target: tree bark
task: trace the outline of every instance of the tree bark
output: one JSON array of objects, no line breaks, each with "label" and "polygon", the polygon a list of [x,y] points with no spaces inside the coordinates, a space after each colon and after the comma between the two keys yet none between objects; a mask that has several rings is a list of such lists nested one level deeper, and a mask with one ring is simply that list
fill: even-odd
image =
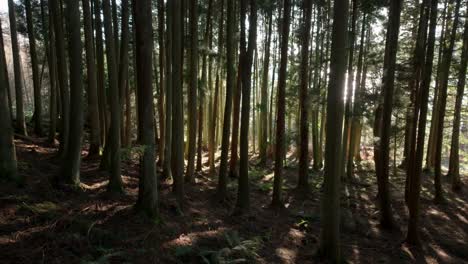
[{"label": "tree bark", "polygon": [[138,198],[136,207],[147,215],[148,217],[153,218],[157,217],[159,213],[158,208],[158,193],[155,158],[155,135],[153,98],[152,75],[152,59],[153,42],[152,35],[151,0],[133,0],[133,4],[134,20],[136,32],[136,70],[138,87],[138,91],[140,103],[144,111],[139,113],[142,127],[141,143],[144,148],[141,159]]},{"label": "tree bark", "polygon": [[240,133],[240,155],[239,166],[238,189],[238,194],[235,211],[236,214],[242,214],[246,213],[250,210],[249,171],[249,157],[248,153],[249,147],[249,130],[251,81],[253,54],[256,46],[257,32],[257,4],[255,0],[250,0],[250,8],[248,42],[248,46],[247,48],[246,39],[245,24],[247,9],[247,0],[241,0],[240,7],[241,34],[240,35],[240,60],[242,60],[242,98]]},{"label": "tree bark", "polygon": [[382,82],[383,86],[383,97],[384,99],[382,113],[382,119],[380,133],[380,152],[379,150],[380,165],[376,167],[378,190],[381,215],[380,216],[380,223],[382,228],[387,229],[393,228],[394,224],[388,180],[389,176],[389,164],[391,128],[391,121],[393,106],[393,99],[395,76],[396,58],[398,47],[398,42],[402,4],[402,0],[391,1],[388,17],[389,21],[387,28],[386,46],[384,60],[384,74]]},{"label": "tree bark", "polygon": [[[426,130],[427,110],[429,91],[432,74],[433,61],[434,53],[435,33],[437,22],[437,0],[431,0],[430,4],[428,0],[423,1],[423,8],[424,12],[420,13],[424,16],[422,24],[424,29],[430,12],[430,18],[429,35],[427,39],[427,49],[421,85],[418,91],[418,95],[413,120],[414,125],[411,140],[412,144],[410,156],[410,161],[408,169],[408,204],[409,213],[408,228],[406,242],[412,245],[420,245],[419,232],[419,201],[421,186],[421,178],[424,148],[424,141]],[[415,71],[419,70],[416,67]]]},{"label": "tree bark", "polygon": [[87,73],[88,97],[88,102],[90,125],[90,146],[88,154],[88,157],[98,156],[100,149],[100,134],[99,111],[98,99],[97,82],[95,58],[94,43],[92,23],[92,17],[89,0],[82,0],[83,8],[84,25],[86,58]]},{"label": "tree bark", "polygon": [[301,44],[301,54],[300,77],[300,94],[299,98],[300,112],[300,144],[299,167],[297,188],[302,190],[307,191],[309,187],[308,178],[309,158],[308,121],[308,106],[309,70],[308,72],[309,64],[309,49],[311,25],[312,5],[312,1],[303,0],[302,2],[303,14]]},{"label": "tree bark", "polygon": [[281,51],[277,99],[277,116],[276,139],[275,157],[274,178],[273,192],[272,203],[272,207],[279,208],[283,206],[282,195],[283,168],[283,164],[285,152],[285,121],[286,87],[288,52],[288,48],[291,14],[291,5],[290,0],[284,0],[283,15],[281,26],[281,42],[280,47]]},{"label": "tree bark", "polygon": [[14,72],[15,87],[16,107],[16,128],[21,135],[27,135],[27,130],[26,126],[24,113],[23,90],[23,86],[21,68],[21,61],[17,33],[17,27],[15,9],[15,5],[13,0],[8,0],[9,15],[10,23],[11,40],[13,60]]},{"label": "tree bark", "polygon": [[82,48],[80,26],[80,15],[79,2],[74,0],[67,0],[67,14],[66,19],[69,33],[69,37],[68,50],[69,48],[70,96],[74,99],[70,101],[70,116],[69,120],[70,134],[68,140],[68,150],[65,154],[65,159],[61,169],[61,173],[56,176],[56,180],[61,183],[79,185],[80,181],[81,149],[83,129],[83,96],[82,73]]},{"label": "tree bark", "polygon": [[325,260],[337,263],[341,260],[339,241],[340,205],[340,181],[342,169],[340,164],[342,159],[341,154],[343,111],[343,104],[344,86],[346,70],[346,51],[348,20],[348,14],[349,0],[335,0],[333,10],[333,25],[331,51],[330,66],[330,79],[328,88],[327,105],[326,140],[325,153],[324,184],[324,193],[322,197],[322,209],[321,214],[322,224],[320,254]]},{"label": "tree bark", "polygon": [[183,55],[182,37],[183,33],[183,13],[181,0],[173,0],[173,13],[171,18],[172,20],[173,47],[172,52],[172,78],[173,98],[172,112],[174,116],[172,120],[173,131],[173,140],[172,144],[173,148],[173,170],[172,172],[174,181],[173,188],[176,195],[178,205],[180,210],[182,210],[184,198],[184,182],[183,178],[184,164],[184,127],[183,104],[183,89],[182,85],[183,77],[183,69],[182,65]]},{"label": "tree bark", "polygon": [[13,130],[11,116],[10,114],[12,110],[9,107],[7,96],[9,84],[6,60],[4,50],[4,44],[1,20],[0,21],[0,174],[2,179],[7,179],[15,181],[20,184],[24,180],[21,175],[17,173],[17,164],[15,147],[13,137],[14,132]]},{"label": "tree bark", "polygon": [[60,145],[59,152],[61,156],[65,155],[68,151],[68,141],[70,130],[69,124],[70,106],[70,94],[68,82],[68,75],[66,58],[65,47],[65,38],[63,30],[62,15],[61,6],[59,0],[50,0],[52,4],[52,8],[51,10],[54,17],[55,37],[55,46],[57,53],[57,65],[59,85],[60,96],[61,106],[61,117],[60,140]]},{"label": "tree bark", "polygon": [[226,94],[223,126],[221,150],[221,158],[219,172],[219,177],[217,189],[217,194],[219,199],[222,200],[226,198],[227,180],[228,158],[231,124],[231,120],[233,100],[233,92],[235,85],[235,57],[234,36],[235,24],[236,20],[235,17],[234,0],[227,0],[227,24],[226,30],[227,34],[226,43],[226,63],[227,67],[226,90]]},{"label": "tree bark", "polygon": [[434,198],[437,203],[443,200],[443,193],[441,181],[442,171],[441,172],[442,162],[442,149],[444,125],[444,122],[446,107],[448,84],[449,77],[450,73],[450,69],[457,32],[457,28],[459,23],[459,13],[461,4],[461,0],[457,0],[455,10],[455,17],[453,22],[451,31],[449,44],[444,51],[442,62],[441,82],[439,87],[440,91],[438,100],[439,106],[437,114],[437,119],[438,123],[435,140],[435,172],[434,184],[435,190],[435,196]]},{"label": "tree bark", "polygon": [[468,19],[465,19],[465,22],[463,38],[463,45],[462,50],[460,67],[458,75],[457,92],[455,106],[453,123],[452,130],[452,134],[450,154],[449,163],[449,171],[448,173],[451,178],[452,184],[452,189],[456,191],[460,190],[462,186],[460,178],[459,158],[459,138],[460,134],[461,112],[463,102],[463,98],[466,81],[466,77],[468,60]]},{"label": "tree bark", "polygon": [[39,77],[39,72],[38,65],[36,48],[35,33],[33,23],[33,14],[30,0],[25,0],[26,17],[29,42],[29,47],[31,63],[32,74],[33,79],[34,101],[34,130],[37,135],[41,136],[43,135],[42,118],[42,102],[41,89]]},{"label": "tree bark", "polygon": [[109,140],[107,148],[108,148],[110,161],[110,178],[108,186],[108,191],[113,192],[123,192],[123,185],[121,175],[121,157],[120,153],[121,149],[120,127],[121,109],[118,82],[116,56],[114,33],[112,27],[112,22],[110,0],[103,0],[104,34],[105,32],[106,52],[107,64],[109,79],[110,110],[110,116],[111,120],[110,124],[108,140]]}]

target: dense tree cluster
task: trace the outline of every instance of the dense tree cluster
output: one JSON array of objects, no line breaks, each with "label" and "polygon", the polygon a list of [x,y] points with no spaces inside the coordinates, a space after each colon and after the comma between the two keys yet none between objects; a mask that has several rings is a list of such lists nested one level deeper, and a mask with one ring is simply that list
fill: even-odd
[{"label": "dense tree cluster", "polygon": [[[409,214],[406,243],[419,245],[419,229],[421,178],[423,173],[434,174],[435,203],[445,200],[441,182],[445,166],[454,192],[462,189],[461,170],[467,170],[468,116],[465,91],[468,56],[468,2],[463,0],[381,1],[359,0],[282,1],[266,0],[170,0],[166,1],[134,0],[8,0],[8,15],[1,15],[0,40],[0,178],[24,182],[17,170],[14,137],[47,137],[49,144],[59,143],[57,154],[62,169],[53,179],[54,186],[80,185],[81,158],[100,159],[101,169],[109,174],[108,191],[116,195],[125,191],[121,172],[125,156],[135,153],[139,156],[139,188],[136,208],[151,218],[159,217],[158,183],[165,180],[171,180],[179,214],[184,214],[185,186],[197,186],[197,177],[205,171],[217,181],[216,200],[228,202],[228,184],[236,178],[237,192],[234,214],[246,215],[251,207],[249,168],[254,161],[259,167],[274,164],[274,181],[270,207],[276,211],[284,208],[283,193],[284,169],[291,160],[297,160],[297,192],[308,193],[311,172],[323,171],[320,256],[333,262],[340,262],[340,214],[342,186],[353,182],[357,167],[367,159],[368,148],[372,149],[378,188],[379,221],[382,229],[392,230],[396,228],[392,206],[391,178],[398,165],[406,171],[405,199]],[[27,39],[26,50],[21,44]]]}]

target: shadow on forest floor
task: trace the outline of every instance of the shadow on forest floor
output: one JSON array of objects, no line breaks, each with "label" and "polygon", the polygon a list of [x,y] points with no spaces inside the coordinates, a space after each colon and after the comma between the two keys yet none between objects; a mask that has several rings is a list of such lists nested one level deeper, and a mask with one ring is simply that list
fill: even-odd
[{"label": "shadow on forest floor", "polygon": [[[234,218],[231,214],[236,192],[237,181],[233,180],[228,184],[229,198],[225,204],[213,203],[217,177],[210,177],[206,171],[197,177],[197,185],[187,187],[186,192],[187,205],[183,216],[178,215],[174,208],[175,201],[168,183],[162,183],[160,196],[161,218],[153,221],[135,214],[132,207],[136,200],[138,181],[137,165],[130,160],[125,162],[123,172],[126,194],[119,197],[109,197],[106,193],[107,175],[98,169],[99,163],[95,160],[83,160],[82,175],[83,188],[79,190],[54,190],[47,179],[58,172],[59,161],[54,158],[55,150],[38,141],[32,142],[16,140],[19,170],[27,179],[25,187],[19,188],[10,183],[3,183],[0,187],[0,263],[216,263],[221,260],[237,260],[241,263],[313,263],[320,236],[320,202],[322,174],[310,172],[311,189],[307,195],[298,194],[294,189],[297,171],[292,161],[285,171],[284,197],[286,209],[280,212],[275,212],[269,209],[273,178],[271,163],[264,168],[256,167],[253,160],[250,173],[252,210],[248,216]],[[468,219],[467,190],[453,194],[444,178],[446,202],[438,205],[432,202],[432,176],[423,175],[421,230],[423,245],[421,249],[409,248],[402,244],[406,233],[407,212],[403,196],[405,177],[403,170],[391,176],[391,189],[396,222],[401,230],[390,233],[381,231],[378,226],[378,208],[376,202],[375,173],[364,165],[355,175],[355,181],[343,184],[341,235],[343,256],[351,263],[459,263],[468,262]],[[462,179],[466,186],[468,180],[466,176]]]}]

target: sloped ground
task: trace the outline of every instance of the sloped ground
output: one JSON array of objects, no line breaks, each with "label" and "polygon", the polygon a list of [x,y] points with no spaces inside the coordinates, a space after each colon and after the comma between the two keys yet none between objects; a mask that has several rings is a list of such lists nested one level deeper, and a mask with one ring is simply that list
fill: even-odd
[{"label": "sloped ground", "polygon": [[[287,168],[285,190],[286,209],[280,212],[269,210],[273,176],[271,168],[263,170],[252,165],[251,172],[251,214],[245,217],[231,216],[232,206],[235,202],[236,181],[229,183],[230,199],[222,205],[213,201],[217,177],[209,177],[206,172],[198,176],[196,186],[186,188],[187,205],[183,216],[178,216],[169,183],[162,184],[160,196],[161,206],[161,219],[150,220],[134,212],[132,207],[136,199],[138,184],[138,168],[134,161],[126,161],[124,167],[125,196],[111,197],[105,192],[107,175],[98,170],[98,161],[84,159],[82,169],[82,189],[55,190],[49,183],[48,178],[58,172],[59,162],[55,157],[55,148],[50,148],[39,140],[28,141],[17,140],[20,173],[27,177],[26,185],[20,188],[10,183],[2,183],[0,187],[0,263],[319,263],[314,257],[320,237],[320,186],[323,176],[311,172],[311,192],[305,197],[294,191],[296,172],[295,168]],[[378,209],[376,205],[376,192],[375,173],[364,166],[358,170],[355,181],[344,184],[342,203],[342,251],[348,263],[459,263],[468,262],[468,196],[466,190],[455,194],[451,192],[448,183],[444,180],[447,202],[437,205],[432,202],[432,185],[430,176],[423,176],[424,184],[421,202],[421,233],[423,244],[421,249],[409,248],[403,242],[406,233],[407,213],[403,198],[404,182],[404,172],[400,170],[397,176],[391,178],[391,189],[397,224],[401,229],[390,233],[381,231],[378,227]],[[465,175],[463,179],[466,189],[468,180]]]}]

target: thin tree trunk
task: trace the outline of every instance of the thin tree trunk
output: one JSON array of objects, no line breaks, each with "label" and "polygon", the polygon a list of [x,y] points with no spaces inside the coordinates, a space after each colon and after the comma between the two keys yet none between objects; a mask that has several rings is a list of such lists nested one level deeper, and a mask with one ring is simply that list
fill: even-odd
[{"label": "thin tree trunk", "polygon": [[68,141],[70,129],[69,125],[70,105],[70,95],[68,83],[68,77],[66,57],[65,50],[65,38],[63,30],[62,15],[61,6],[59,0],[50,0],[52,5],[51,13],[52,13],[54,17],[55,37],[55,48],[57,52],[57,65],[59,85],[60,96],[61,106],[61,113],[60,146],[59,151],[60,155],[65,155],[68,151]]},{"label": "thin tree trunk", "polygon": [[452,189],[456,191],[461,189],[460,171],[459,160],[459,140],[460,130],[461,116],[461,112],[463,101],[464,90],[466,82],[466,78],[468,57],[468,19],[465,19],[465,22],[463,38],[463,45],[462,50],[460,67],[458,76],[457,91],[454,114],[452,133],[451,145],[449,161],[449,169],[448,173],[451,178],[452,182]]},{"label": "thin tree trunk", "polygon": [[322,209],[321,214],[322,224],[320,252],[324,259],[331,262],[340,262],[341,258],[339,242],[340,204],[340,194],[341,162],[342,158],[340,154],[341,153],[343,112],[344,111],[342,102],[344,93],[344,88],[346,69],[346,51],[349,4],[349,0],[337,0],[334,2],[333,15],[333,24],[330,65],[330,77],[327,100],[327,109],[326,136],[327,140],[325,150],[324,187],[324,193],[322,197]]},{"label": "thin tree trunk", "polygon": [[241,0],[240,15],[241,26],[240,43],[240,51],[243,69],[242,73],[242,102],[240,132],[240,155],[239,166],[238,189],[238,194],[235,211],[236,214],[243,214],[249,211],[250,207],[249,175],[249,156],[248,152],[249,148],[249,129],[250,109],[251,77],[252,71],[253,53],[256,47],[257,31],[257,4],[255,0],[250,0],[250,8],[248,42],[248,46],[247,48],[246,39],[245,24],[247,8],[247,0]]},{"label": "thin tree trunk", "polygon": [[103,39],[102,25],[101,14],[101,9],[102,5],[100,0],[94,0],[94,10],[96,38],[95,48],[96,50],[97,81],[98,99],[99,109],[100,129],[101,145],[105,147],[109,127],[108,126],[107,103],[107,98],[105,88],[104,58]]},{"label": "thin tree trunk", "polygon": [[226,63],[227,67],[226,90],[225,109],[224,114],[222,138],[221,153],[221,158],[219,172],[219,178],[217,190],[218,199],[222,200],[226,198],[227,180],[227,172],[228,158],[231,123],[231,117],[233,101],[233,92],[235,85],[235,58],[234,35],[236,19],[235,18],[235,9],[233,0],[227,0],[227,24],[226,30],[227,34],[226,43]]},{"label": "thin tree trunk", "polygon": [[121,109],[119,91],[117,71],[115,43],[114,38],[114,33],[112,29],[111,11],[110,0],[103,0],[104,34],[105,32],[107,66],[109,78],[109,88],[111,115],[110,114],[111,119],[109,131],[109,140],[108,148],[110,160],[110,178],[108,186],[108,190],[111,192],[123,192],[123,185],[121,175],[121,157],[120,153],[121,149],[120,126]]},{"label": "thin tree trunk", "polygon": [[188,101],[189,113],[188,111],[189,119],[188,156],[188,161],[187,170],[185,178],[185,182],[194,182],[195,160],[197,124],[197,101],[198,79],[198,10],[197,1],[191,1],[189,6],[190,20],[190,56],[189,60],[190,68],[190,80]]},{"label": "thin tree trunk", "polygon": [[57,60],[54,46],[55,40],[53,16],[49,13],[48,20],[46,17],[46,9],[48,9],[44,0],[41,0],[41,8],[43,28],[43,32],[45,47],[47,53],[49,74],[49,86],[49,120],[48,143],[53,144],[55,140],[55,136],[57,125],[57,90],[56,83],[57,85],[56,70],[57,72],[56,66]]},{"label": "thin tree trunk", "polygon": [[398,40],[400,24],[400,20],[402,4],[402,0],[396,0],[391,3],[388,16],[390,19],[387,28],[387,32],[384,62],[384,70],[385,74],[382,81],[383,85],[383,96],[384,100],[382,112],[382,118],[380,138],[380,152],[379,150],[380,159],[377,174],[377,178],[378,190],[381,214],[380,219],[381,228],[390,229],[394,227],[393,213],[391,207],[391,200],[388,180],[389,176],[389,164],[391,128],[391,121],[393,106],[393,99],[395,76],[396,58],[398,47]]},{"label": "thin tree trunk", "polygon": [[412,132],[412,143],[408,173],[409,182],[408,187],[408,207],[409,211],[408,230],[406,240],[410,245],[420,245],[419,232],[419,201],[421,186],[421,178],[424,149],[424,141],[426,130],[427,110],[429,91],[432,74],[434,52],[435,34],[437,22],[437,0],[431,0],[430,6],[428,0],[424,0],[423,4],[427,14],[422,13],[426,18],[423,18],[423,28],[425,28],[424,24],[427,24],[427,18],[430,9],[430,20],[429,35],[427,41],[427,50],[422,77],[422,82],[418,94],[418,102],[416,102],[415,113],[413,121],[415,125]]},{"label": "thin tree trunk", "polygon": [[33,14],[30,0],[25,0],[26,17],[27,23],[27,28],[29,40],[29,47],[33,79],[34,99],[34,130],[37,135],[41,136],[43,135],[42,118],[42,102],[41,89],[39,77],[39,73],[37,57],[35,37],[35,33],[33,23]]},{"label": "thin tree trunk", "polygon": [[181,0],[174,0],[173,5],[172,24],[173,39],[172,60],[172,78],[173,98],[172,112],[174,116],[172,121],[173,131],[173,142],[172,140],[173,151],[172,155],[173,161],[173,177],[174,181],[173,188],[177,199],[179,210],[182,210],[184,197],[184,183],[183,179],[184,165],[184,127],[183,104],[183,89],[182,85],[183,77],[183,69],[182,65],[183,55],[182,37],[183,33],[183,12]]},{"label": "thin tree trunk", "polygon": [[166,20],[167,30],[166,57],[166,93],[165,130],[165,150],[163,166],[163,172],[162,179],[168,179],[172,178],[171,160],[172,160],[172,104],[173,99],[172,92],[172,51],[173,47],[172,38],[173,30],[171,19],[173,2],[171,1],[167,3],[167,13]]},{"label": "thin tree trunk", "polygon": [[16,128],[20,134],[27,135],[27,130],[25,121],[23,99],[23,86],[21,68],[21,62],[20,53],[17,34],[17,27],[15,9],[15,5],[13,0],[8,0],[9,16],[10,21],[11,41],[13,61],[14,71],[15,88],[16,108]]},{"label": "thin tree trunk", "polygon": [[84,25],[85,40],[86,56],[87,76],[88,80],[87,79],[88,90],[87,88],[88,96],[88,103],[90,123],[91,126],[90,131],[90,148],[88,153],[88,157],[96,156],[99,155],[100,147],[100,133],[99,112],[98,99],[97,82],[95,58],[94,48],[94,44],[91,13],[90,4],[89,0],[82,0],[83,7]]},{"label": "thin tree trunk", "polygon": [[[280,47],[281,51],[277,98],[277,116],[276,139],[275,160],[272,205],[275,208],[279,208],[283,206],[282,195],[283,168],[283,164],[285,152],[285,119],[286,89],[288,48],[291,14],[291,5],[290,0],[284,0],[283,17],[281,25],[281,42]],[[306,59],[308,61],[307,56]]]},{"label": "thin tree trunk", "polygon": [[308,120],[308,99],[309,77],[309,47],[311,26],[312,6],[312,1],[303,0],[302,3],[303,15],[302,19],[301,54],[300,79],[300,94],[299,98],[300,112],[300,149],[299,162],[298,181],[297,188],[302,190],[307,191],[309,187],[308,178],[309,157]]},{"label": "thin tree trunk", "polygon": [[461,0],[457,0],[455,10],[455,17],[453,22],[451,31],[449,44],[444,51],[442,66],[441,79],[440,88],[440,92],[438,100],[439,106],[437,114],[438,115],[437,120],[439,123],[437,127],[437,135],[435,139],[435,177],[434,181],[435,189],[435,201],[439,202],[443,200],[443,193],[441,181],[442,171],[442,147],[443,139],[444,123],[446,107],[448,85],[448,81],[450,76],[450,68],[453,55],[453,52],[457,34],[457,29],[459,22]]}]

